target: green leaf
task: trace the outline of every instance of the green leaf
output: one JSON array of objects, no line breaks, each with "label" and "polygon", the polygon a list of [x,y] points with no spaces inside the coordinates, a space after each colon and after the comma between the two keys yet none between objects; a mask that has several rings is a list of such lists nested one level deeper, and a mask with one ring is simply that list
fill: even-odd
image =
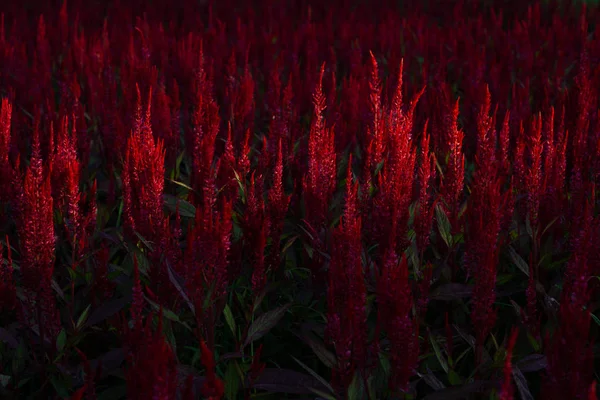
[{"label": "green leaf", "polygon": [[257,340],[262,337],[272,329],[283,317],[289,308],[291,304],[287,304],[272,310],[261,315],[250,325],[246,339],[243,346],[249,345],[248,344]]},{"label": "green leaf", "polygon": [[[178,323],[191,330],[191,328],[187,324],[182,322],[177,314],[176,314],[171,310],[167,309],[163,307],[162,310],[163,316],[169,320]],[[144,296],[145,300],[157,311],[160,311],[161,309],[160,305],[156,303],[151,300],[146,296]]]},{"label": "green leaf", "polygon": [[591,317],[597,325],[600,326],[600,320],[595,314],[591,313],[590,314]]},{"label": "green leaf", "polygon": [[375,176],[378,175],[383,167],[385,161],[384,159],[380,161],[376,166],[374,173]]},{"label": "green leaf", "polygon": [[545,236],[544,235],[548,230],[558,219],[558,217],[556,217],[546,226],[542,232],[541,236]]},{"label": "green leaf", "polygon": [[[141,234],[136,231],[134,231],[135,234],[145,247],[151,251],[153,251],[153,247],[152,243],[145,239]],[[139,259],[138,261],[140,261]]]},{"label": "green leaf", "polygon": [[326,393],[323,392],[313,388],[309,388],[311,391],[312,392],[321,398],[325,399],[326,400],[338,400],[333,395]]},{"label": "green leaf", "polygon": [[364,399],[364,388],[362,382],[362,380],[360,379],[358,374],[355,374],[351,383],[349,387],[348,388],[347,396],[348,400],[357,400]]},{"label": "green leaf", "polygon": [[[52,279],[51,286],[54,290],[59,296],[62,300],[65,300],[64,292],[63,291],[60,287],[56,281],[57,280]],[[70,270],[69,268],[68,270]]]},{"label": "green leaf", "polygon": [[331,394],[335,394],[335,390],[333,388],[328,382],[309,367],[293,356],[291,357],[304,369],[316,379],[325,387],[329,390]]},{"label": "green leaf", "polygon": [[182,164],[185,153],[185,151],[182,151],[178,156],[176,160],[175,173],[175,177],[177,178],[180,176],[181,172],[181,164]]},{"label": "green leaf", "polygon": [[123,211],[124,204],[122,200],[119,204],[117,220],[116,225],[117,227],[120,226],[121,222],[121,218]]},{"label": "green leaf", "polygon": [[79,330],[85,323],[86,322],[90,312],[91,308],[91,304],[89,304],[80,316],[78,320],[76,325],[76,329]]},{"label": "green leaf", "polygon": [[462,380],[461,378],[454,370],[450,369],[448,372],[448,379],[449,383],[453,386],[457,386],[462,384]]},{"label": "green leaf", "polygon": [[224,379],[225,395],[228,400],[236,400],[240,385],[240,380],[238,372],[237,361],[233,361],[228,363],[227,369],[225,373]]},{"label": "green leaf", "polygon": [[441,236],[444,241],[449,248],[452,246],[452,239],[453,241],[451,230],[451,225],[449,219],[440,205],[435,207],[435,211],[438,228]]},{"label": "green leaf", "polygon": [[182,182],[172,179],[166,179],[173,183],[188,190],[193,191],[195,190],[191,187]]},{"label": "green leaf", "polygon": [[94,310],[94,311],[87,320],[85,324],[87,326],[92,326],[100,323],[106,320],[120,311],[127,305],[131,303],[131,295],[123,298],[119,298],[103,302],[99,307]]},{"label": "green leaf", "polygon": [[525,275],[529,276],[529,267],[527,263],[516,251],[512,246],[508,246],[508,252],[509,256],[512,261]]},{"label": "green leaf", "polygon": [[236,323],[233,315],[231,309],[228,304],[226,304],[223,311],[225,318],[227,324],[234,336],[236,336],[237,329],[236,327]]},{"label": "green leaf", "polygon": [[301,334],[301,336],[304,341],[312,350],[322,363],[329,368],[333,368],[333,366],[337,364],[336,357],[332,352],[327,349],[324,342],[310,331],[306,331]]},{"label": "green leaf", "polygon": [[529,389],[528,385],[527,380],[517,365],[512,365],[512,374],[518,391],[522,400],[535,400]]},{"label": "green leaf", "polygon": [[185,200],[179,198],[175,196],[168,194],[163,194],[164,198],[165,204],[170,211],[175,212],[178,208],[180,217],[189,218],[195,218],[196,210],[195,206]]},{"label": "green leaf", "polygon": [[528,214],[528,216],[526,218],[526,231],[530,237],[531,238],[535,237],[534,236],[534,233],[532,228],[530,219]]},{"label": "green leaf", "polygon": [[62,352],[66,344],[67,339],[67,335],[65,329],[62,329],[59,334],[56,341],[56,348],[58,352]]},{"label": "green leaf", "polygon": [[286,243],[282,249],[281,252],[281,254],[285,254],[287,251],[298,238],[298,235],[291,237]]},{"label": "green leaf", "polygon": [[457,300],[463,298],[467,298],[471,296],[473,291],[473,287],[465,284],[457,283],[448,283],[442,285],[438,287],[431,293],[430,298],[431,300],[448,301],[452,301]]},{"label": "green leaf", "polygon": [[445,359],[437,342],[433,335],[429,335],[430,337],[430,341],[431,343],[437,358],[441,366],[442,367],[446,374],[448,374],[449,370],[447,360]]},{"label": "green leaf", "polygon": [[184,300],[192,312],[195,314],[195,307],[187,295],[183,287],[183,285],[175,274],[175,273],[172,269],[168,260],[166,260],[167,270],[170,280]]},{"label": "green leaf", "polygon": [[67,387],[69,386],[63,379],[59,379],[59,378],[55,376],[51,376],[50,381],[55,390],[58,395],[63,398],[68,398],[69,396],[68,390]]}]

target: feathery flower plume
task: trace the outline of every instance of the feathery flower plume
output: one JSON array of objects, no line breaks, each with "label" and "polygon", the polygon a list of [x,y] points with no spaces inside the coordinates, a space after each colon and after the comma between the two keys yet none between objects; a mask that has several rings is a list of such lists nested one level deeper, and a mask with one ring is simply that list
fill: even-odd
[{"label": "feathery flower plume", "polygon": [[335,189],[336,167],[336,160],[333,129],[326,129],[323,114],[325,107],[325,98],[322,88],[322,82],[325,66],[323,63],[313,97],[314,108],[308,142],[308,167],[306,175],[303,180],[303,185],[305,201],[306,219],[314,230],[319,230],[327,223],[328,207],[330,199]]},{"label": "feathery flower plume", "polygon": [[[0,259],[0,310],[10,310],[14,309],[17,300],[15,283],[13,275],[13,270],[12,253],[8,235],[6,235],[6,240],[7,256],[6,260]],[[3,247],[0,242],[0,258],[3,254]]]},{"label": "feathery flower plume", "polygon": [[343,215],[339,226],[334,229],[331,260],[328,273],[329,285],[327,293],[328,314],[326,331],[328,339],[335,349],[337,361],[332,377],[332,382],[336,390],[345,390],[351,382],[355,372],[363,370],[366,366],[367,333],[366,318],[366,287],[361,258],[362,247],[361,236],[361,218],[358,211],[357,199],[358,183],[352,183],[351,156],[348,165],[346,184],[346,201]]},{"label": "feathery flower plume", "polygon": [[448,160],[441,186],[441,193],[446,204],[449,217],[453,230],[458,231],[459,227],[458,225],[459,221],[458,213],[459,211],[464,182],[464,173],[465,157],[462,151],[462,146],[464,134],[458,127],[459,100],[457,99],[452,109],[446,110],[444,121],[447,139],[447,146],[449,150]]},{"label": "feathery flower plume", "polygon": [[390,361],[392,369],[389,384],[392,390],[407,390],[409,381],[418,362],[419,349],[418,334],[418,325],[412,316],[413,300],[408,278],[408,265],[405,255],[399,260],[393,248],[389,247],[383,261],[377,283],[377,292],[379,305],[378,324],[386,331],[390,344],[389,353],[391,357]]},{"label": "feathery flower plume", "polygon": [[501,390],[499,396],[500,400],[513,400],[513,392],[514,390],[512,384],[512,365],[511,361],[514,348],[518,334],[518,329],[514,328],[512,329],[506,351],[506,355],[504,367],[504,378]]},{"label": "feathery flower plume", "polygon": [[177,391],[178,379],[176,358],[171,347],[166,341],[163,334],[163,313],[161,308],[158,318],[158,325],[154,333],[151,327],[152,318],[148,318],[146,323],[141,332],[141,336],[135,348],[128,356],[128,367],[126,371],[128,398],[135,400],[147,399],[168,400],[175,400]]},{"label": "feathery flower plume", "polygon": [[51,285],[54,267],[55,236],[53,218],[53,200],[51,194],[51,186],[50,173],[43,165],[40,152],[38,125],[36,121],[33,142],[33,151],[30,164],[25,173],[24,180],[17,194],[17,232],[19,240],[21,259],[20,265],[23,285],[30,295],[27,312],[35,319],[41,330],[45,330],[50,337],[54,337],[59,331],[58,313]]},{"label": "feathery flower plume", "polygon": [[0,108],[0,201],[5,201],[10,199],[11,187],[11,166],[9,160],[9,154],[11,138],[10,133],[11,129],[12,107],[12,103],[7,99],[3,97]]}]

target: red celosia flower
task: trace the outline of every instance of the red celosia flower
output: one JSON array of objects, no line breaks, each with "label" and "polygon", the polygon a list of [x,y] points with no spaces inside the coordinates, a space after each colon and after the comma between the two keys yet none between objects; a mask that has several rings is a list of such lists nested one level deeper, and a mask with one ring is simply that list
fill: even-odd
[{"label": "red celosia flower", "polygon": [[260,361],[263,349],[263,345],[261,344],[254,354],[252,360],[252,362],[248,376],[249,380],[251,383],[255,382],[261,375],[265,368],[266,364]]},{"label": "red celosia flower", "polygon": [[372,122],[367,129],[368,133],[367,158],[365,166],[366,168],[365,172],[368,181],[377,164],[382,160],[383,156],[385,140],[384,133],[384,123],[383,112],[381,102],[381,84],[379,78],[378,64],[372,52],[370,52],[370,71],[368,85],[369,83],[369,103]]},{"label": "red celosia flower", "polygon": [[580,399],[586,398],[588,388],[593,379],[593,349],[589,337],[591,317],[588,307],[591,291],[588,285],[589,278],[592,274],[592,266],[597,261],[596,257],[599,240],[598,231],[600,221],[598,217],[592,218],[589,205],[580,211],[584,229],[572,240],[573,254],[565,273],[563,291],[560,302],[558,330],[552,336],[546,335],[546,354],[548,359],[547,378],[542,388],[542,394],[544,398],[553,399],[565,398]]},{"label": "red celosia flower", "polygon": [[267,274],[264,255],[269,226],[268,221],[264,220],[260,227],[260,229],[257,233],[255,247],[253,247],[253,254],[252,258],[253,262],[253,271],[251,280],[253,293],[257,296],[261,293],[265,286],[267,281]]},{"label": "red celosia flower", "polygon": [[82,400],[87,390],[87,386],[85,384],[84,386],[77,390],[70,398],[70,400]]},{"label": "red celosia flower", "polygon": [[593,359],[592,348],[588,341],[590,322],[590,312],[583,309],[580,298],[581,294],[563,294],[559,313],[560,323],[558,331],[554,333],[553,337],[547,336],[546,341],[548,364],[547,377],[542,388],[542,394],[543,398],[554,400],[569,398],[574,399],[585,399],[588,393],[589,386],[593,379]]},{"label": "red celosia flower", "polygon": [[208,400],[218,400],[222,398],[224,394],[224,383],[216,376],[215,367],[216,366],[213,354],[202,339],[200,343],[201,347],[201,358],[206,370],[205,374],[206,378],[202,387],[201,392]]},{"label": "red celosia flower", "polygon": [[283,184],[283,164],[282,143],[280,139],[278,146],[277,155],[273,172],[272,186],[268,193],[268,199],[267,212],[271,219],[270,226],[270,236],[272,239],[271,254],[269,260],[269,268],[272,270],[278,270],[280,262],[280,240],[284,222],[288,207],[290,202],[291,196],[285,194]]},{"label": "red celosia flower", "polygon": [[334,347],[337,355],[337,363],[332,379],[334,386],[340,390],[346,390],[358,368],[364,368],[367,362],[366,345],[366,289],[361,257],[362,250],[361,233],[361,219],[357,207],[357,198],[358,184],[352,182],[351,157],[350,157],[346,182],[346,205],[339,225],[333,232],[333,245],[328,274],[329,284],[327,295],[328,312],[327,325],[327,336]]},{"label": "red celosia flower", "polygon": [[335,189],[336,167],[336,160],[333,129],[326,129],[323,114],[325,107],[325,98],[322,88],[322,80],[324,72],[324,66],[322,64],[318,82],[313,97],[314,111],[308,141],[308,169],[303,181],[303,185],[307,220],[313,229],[320,230],[327,222],[328,208],[330,199]]},{"label": "red celosia flower", "polygon": [[525,321],[531,333],[536,339],[539,338],[539,318],[537,314],[537,297],[536,282],[535,278],[534,269],[530,259],[529,273],[528,286],[526,290],[526,296],[527,300],[526,309]]},{"label": "red celosia flower", "polygon": [[499,395],[500,400],[513,400],[512,372],[512,367],[511,360],[513,351],[516,341],[518,334],[518,329],[514,328],[512,329],[506,351],[506,355],[504,367],[504,380]]},{"label": "red celosia flower", "polygon": [[[8,310],[12,310],[15,306],[17,298],[16,295],[16,288],[13,273],[12,253],[8,235],[6,235],[6,241],[7,255],[6,262],[0,259],[0,309]],[[3,247],[0,242],[0,258],[3,253]]]},{"label": "red celosia flower", "polygon": [[474,186],[470,201],[472,200],[469,229],[469,235],[465,257],[465,262],[468,271],[475,275],[475,285],[473,295],[472,319],[475,327],[478,346],[483,346],[483,342],[495,323],[495,312],[492,308],[495,300],[495,291],[496,273],[499,251],[498,238],[500,231],[503,214],[504,196],[501,196],[498,182],[491,182],[486,186]]},{"label": "red celosia flower", "polygon": [[389,383],[392,390],[406,390],[414,369],[417,365],[419,352],[418,331],[418,325],[411,314],[413,300],[408,279],[408,264],[405,256],[399,261],[393,248],[389,248],[381,266],[381,272],[378,278],[377,289],[379,308],[378,323],[386,332],[390,342],[390,360],[392,371]]},{"label": "red celosia flower", "polygon": [[498,133],[498,153],[496,159],[500,163],[499,167],[501,172],[500,171],[500,176],[508,176],[510,169],[511,162],[509,157],[510,153],[510,127],[509,123],[510,119],[510,115],[509,111],[507,111],[503,120],[502,126]]},{"label": "red celosia flower", "polygon": [[178,384],[177,363],[171,346],[166,342],[162,332],[162,325],[163,315],[161,310],[157,329],[154,333],[150,325],[152,318],[148,318],[146,324],[143,328],[141,337],[135,347],[128,356],[128,366],[126,373],[128,396],[131,400],[140,399],[175,400]]},{"label": "red celosia flower", "polygon": [[3,98],[0,110],[0,201],[5,201],[9,199],[11,191],[10,186],[11,167],[9,161],[9,155],[11,136],[10,136],[12,112],[12,105],[7,98]]},{"label": "red celosia flower", "polygon": [[138,122],[139,128],[135,128],[128,140],[122,176],[123,184],[123,190],[124,212],[126,225],[130,232],[136,231],[147,240],[157,243],[161,233],[156,230],[163,220],[163,201],[162,197],[164,188],[164,149],[161,141],[155,141],[150,127],[150,117],[151,97],[149,97],[147,110],[143,118]]},{"label": "red celosia flower", "polygon": [[219,128],[220,121],[219,112],[219,108],[216,102],[212,97],[206,73],[203,65],[204,61],[202,53],[200,55],[200,66],[194,82],[194,108],[191,117],[191,122],[192,126],[189,134],[186,138],[192,157],[192,170],[191,185],[194,189],[196,198],[194,202],[203,203],[204,189],[206,180],[213,174],[213,165],[215,150],[215,143]]},{"label": "red celosia flower", "polygon": [[152,287],[162,298],[165,292],[164,288],[169,286],[168,276],[161,258],[160,246],[165,238],[164,229],[165,219],[163,209],[163,197],[165,173],[165,151],[161,140],[155,141],[151,127],[151,91],[149,94],[147,107],[142,117],[138,88],[138,104],[133,131],[127,142],[127,146],[122,174],[123,190],[123,204],[126,233],[133,239],[137,240],[136,233],[149,242],[153,246],[149,253],[151,261],[153,265],[149,272]]},{"label": "red celosia flower", "polygon": [[76,350],[83,362],[84,369],[85,375],[85,383],[82,389],[83,393],[87,393],[86,400],[96,400],[97,398],[95,389],[95,385],[94,381],[100,376],[102,364],[100,360],[98,367],[93,371],[89,360],[83,352],[76,348]]},{"label": "red celosia flower", "polygon": [[542,152],[544,144],[542,141],[542,119],[540,114],[534,120],[530,136],[529,151],[529,156],[531,164],[526,175],[527,205],[528,213],[533,229],[538,229],[538,220],[540,201],[540,196],[542,181]]},{"label": "red celosia flower", "polygon": [[597,400],[597,393],[596,395],[597,388],[597,384],[595,380],[590,386],[588,394],[588,400]]},{"label": "red celosia flower", "polygon": [[428,122],[426,121],[423,131],[421,146],[420,164],[418,168],[418,176],[419,190],[417,203],[418,207],[418,211],[415,217],[414,223],[417,245],[418,250],[423,253],[429,244],[430,235],[433,217],[434,208],[432,202],[431,188],[435,179],[435,162],[433,154],[429,154],[429,141],[430,137],[427,133]]},{"label": "red celosia flower", "polygon": [[54,268],[54,259],[55,241],[53,217],[53,200],[51,194],[51,187],[50,174],[44,169],[40,155],[38,127],[34,131],[33,152],[29,167],[26,171],[23,184],[17,195],[17,231],[19,239],[21,252],[21,261],[20,265],[24,288],[30,292],[29,306],[38,308],[28,310],[39,324],[41,330],[43,324],[48,333],[52,336],[58,333],[58,313],[52,291],[51,284]]},{"label": "red celosia flower", "polygon": [[[69,241],[73,247],[75,258],[80,258],[84,249],[77,247],[77,242],[83,239],[85,234],[81,212],[80,206],[81,194],[79,188],[79,184],[81,172],[81,166],[77,154],[74,132],[74,127],[69,127],[69,117],[62,118],[55,144],[55,148],[51,149],[50,162],[52,178],[53,194],[55,199],[56,207],[65,214],[66,225]],[[51,144],[54,138],[50,137]],[[53,130],[51,125],[51,134]]]},{"label": "red celosia flower", "polygon": [[[220,158],[218,163],[217,180],[217,185],[220,187],[224,197],[231,200],[237,199],[239,186],[236,180],[236,168],[237,166],[233,143],[231,123],[227,123],[227,137],[224,151]],[[245,180],[245,174],[238,177],[243,183]]]},{"label": "red celosia flower", "polygon": [[188,234],[188,242],[185,257],[186,273],[186,288],[198,310],[202,309],[206,296],[210,294],[213,300],[225,294],[227,285],[231,232],[233,227],[231,218],[232,208],[230,202],[223,200],[219,210],[215,208],[207,196],[204,204],[197,207],[194,227]]},{"label": "red celosia flower", "polygon": [[462,151],[462,145],[464,134],[458,127],[459,100],[457,100],[452,108],[444,111],[446,114],[444,120],[447,138],[447,146],[449,150],[448,160],[444,174],[443,181],[441,187],[441,194],[446,203],[449,216],[452,227],[455,232],[459,232],[459,224],[458,214],[464,182],[464,171],[465,157]]},{"label": "red celosia flower", "polygon": [[98,252],[96,264],[94,271],[94,282],[93,287],[97,297],[102,300],[110,298],[114,292],[115,284],[109,280],[108,274],[109,268],[110,249],[105,243]]},{"label": "red celosia flower", "polygon": [[[413,144],[412,137],[412,130],[415,107],[423,91],[416,94],[411,101],[407,109],[403,109],[402,100],[402,70],[399,78],[391,108],[384,116],[386,126],[384,131],[387,156],[382,169],[377,177],[377,191],[371,201],[367,200],[365,210],[372,209],[368,229],[369,234],[379,246],[379,252],[383,256],[392,243],[396,246],[394,250],[398,253],[403,251],[409,245],[406,233],[409,217],[409,207],[412,200],[413,186],[415,175],[415,165],[417,157],[416,148]],[[369,193],[370,188],[365,186],[363,194]],[[397,230],[391,233],[391,229]],[[425,220],[428,218],[424,213]]]}]

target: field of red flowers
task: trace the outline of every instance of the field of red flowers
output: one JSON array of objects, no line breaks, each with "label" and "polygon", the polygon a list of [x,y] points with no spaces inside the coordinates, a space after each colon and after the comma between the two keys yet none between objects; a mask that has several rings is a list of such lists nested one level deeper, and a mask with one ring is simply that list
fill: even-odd
[{"label": "field of red flowers", "polygon": [[600,360],[597,339],[600,326],[600,202],[595,193],[600,180],[600,28],[600,9],[574,1],[336,1],[25,0],[0,3],[0,399],[354,399],[498,399],[595,400]]}]

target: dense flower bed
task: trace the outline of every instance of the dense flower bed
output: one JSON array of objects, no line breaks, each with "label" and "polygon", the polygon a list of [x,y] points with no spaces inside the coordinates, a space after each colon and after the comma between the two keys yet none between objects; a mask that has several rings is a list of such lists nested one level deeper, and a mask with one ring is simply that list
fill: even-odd
[{"label": "dense flower bed", "polygon": [[0,28],[0,388],[1,398],[144,399],[514,399],[596,399],[597,335],[600,324],[600,204],[595,194],[600,178],[600,12],[575,1],[516,2],[446,1],[397,2],[389,1],[141,1],[2,1]]}]

